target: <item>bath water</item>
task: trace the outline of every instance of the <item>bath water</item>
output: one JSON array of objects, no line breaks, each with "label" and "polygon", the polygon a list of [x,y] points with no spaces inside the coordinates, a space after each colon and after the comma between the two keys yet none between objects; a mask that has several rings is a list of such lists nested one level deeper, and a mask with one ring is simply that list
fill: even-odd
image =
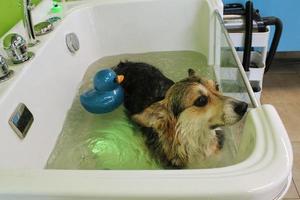
[{"label": "bath water", "polygon": [[[161,165],[153,159],[144,142],[144,138],[136,125],[131,122],[124,113],[124,107],[121,106],[111,113],[98,115],[89,113],[80,105],[79,97],[83,92],[92,88],[92,80],[95,73],[101,69],[108,68],[115,66],[121,61],[145,62],[153,65],[159,68],[166,76],[175,81],[187,77],[187,69],[192,68],[201,76],[215,80],[214,67],[207,65],[206,57],[199,53],[188,51],[176,51],[174,52],[156,52],[141,54],[126,54],[122,55],[105,57],[98,60],[91,64],[86,72],[75,97],[72,105],[68,112],[63,128],[56,145],[47,162],[46,168],[57,169],[161,169]],[[243,149],[243,156],[239,155],[241,136],[241,132],[244,124],[242,120],[233,127],[225,128],[225,142],[224,147],[218,156],[211,158],[192,168],[202,168],[221,167],[231,165],[243,159],[244,155],[249,154],[249,148]]]}]

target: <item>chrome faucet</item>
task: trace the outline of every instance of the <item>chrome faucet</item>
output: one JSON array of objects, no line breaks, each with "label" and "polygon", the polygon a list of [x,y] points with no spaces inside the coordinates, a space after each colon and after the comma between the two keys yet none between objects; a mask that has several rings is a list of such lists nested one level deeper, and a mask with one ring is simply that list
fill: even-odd
[{"label": "chrome faucet", "polygon": [[23,2],[23,21],[28,38],[28,46],[30,47],[35,45],[39,42],[36,38],[35,32],[34,29],[34,25],[32,19],[31,12],[33,8],[33,4],[32,4],[31,0],[22,0]]},{"label": "chrome faucet", "polygon": [[35,45],[40,41],[36,39],[36,35],[42,35],[47,33],[53,30],[53,26],[50,22],[46,21],[42,22],[39,23],[34,26],[32,19],[31,12],[33,8],[33,3],[32,5],[31,0],[18,0],[23,3],[23,20],[25,28],[25,31],[28,37],[27,41],[20,35],[16,33],[11,33],[5,36],[3,40],[3,46],[6,53],[11,64],[19,64],[29,60],[34,56],[33,52],[28,51],[28,47],[31,47]]},{"label": "chrome faucet", "polygon": [[11,34],[6,35],[3,41],[3,46],[9,59],[11,60],[13,64],[19,64],[24,62],[30,59],[34,55],[33,53],[28,51],[28,46],[25,39],[20,35],[15,33],[11,33]]},{"label": "chrome faucet", "polygon": [[9,79],[12,76],[13,72],[12,70],[9,70],[9,68],[5,58],[4,57],[0,55],[0,82],[2,82]]}]

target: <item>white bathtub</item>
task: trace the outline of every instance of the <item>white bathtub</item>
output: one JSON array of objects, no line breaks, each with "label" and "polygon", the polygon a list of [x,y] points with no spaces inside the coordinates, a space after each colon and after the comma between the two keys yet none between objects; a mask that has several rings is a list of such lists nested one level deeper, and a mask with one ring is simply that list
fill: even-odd
[{"label": "white bathtub", "polygon": [[[109,171],[95,170],[54,170],[44,169],[50,154],[62,129],[65,117],[84,74],[90,64],[99,58],[111,55],[127,53],[138,53],[158,51],[190,50],[199,52],[207,56],[209,64],[216,64],[219,54],[216,46],[221,42],[215,39],[218,31],[215,27],[215,9],[222,13],[222,4],[217,0],[99,0],[88,3],[78,3],[67,15],[54,31],[50,34],[41,38],[41,44],[32,49],[36,54],[35,58],[24,64],[12,67],[16,72],[15,77],[0,86],[0,199],[106,199],[197,199],[248,200],[252,199],[265,200],[278,199],[284,194],[291,180],[292,154],[291,145],[285,129],[275,109],[269,105],[263,105],[251,110],[247,118],[244,133],[250,132],[255,134],[256,143],[252,154],[243,162],[227,167],[209,169],[181,170],[141,170],[123,171],[113,170]],[[8,120],[19,103],[24,103],[34,115],[34,121],[26,137],[21,141],[8,124]],[[79,37],[80,49],[74,54],[70,53],[65,44],[65,35],[73,31]]]}]

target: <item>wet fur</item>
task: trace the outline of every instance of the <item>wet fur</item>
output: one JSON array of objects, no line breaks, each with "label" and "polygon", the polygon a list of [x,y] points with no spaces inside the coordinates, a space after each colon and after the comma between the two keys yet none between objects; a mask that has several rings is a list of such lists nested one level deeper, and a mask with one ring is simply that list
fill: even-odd
[{"label": "wet fur", "polygon": [[167,91],[174,83],[174,82],[166,77],[155,67],[145,63],[131,62],[120,62],[117,66],[113,68],[116,73],[120,75],[124,75],[125,79],[122,83],[122,85],[125,90],[124,105],[130,115],[142,112],[145,108],[149,107],[153,103],[159,101],[163,99]]},{"label": "wet fur", "polygon": [[[123,85],[125,93],[124,105],[133,121],[140,125],[146,139],[146,143],[153,154],[161,163],[166,168],[183,168],[187,167],[191,164],[202,161],[215,154],[223,147],[224,135],[214,129],[221,126],[233,124],[240,120],[245,111],[236,114],[236,107],[242,103],[232,98],[223,96],[219,91],[214,81],[202,79],[196,75],[192,69],[189,70],[187,78],[175,83],[163,75],[159,70],[152,66],[145,63],[138,63],[127,62],[118,64],[114,69],[117,74],[122,74],[126,77]],[[207,103],[203,106],[195,106],[195,102],[203,95],[207,97]]]}]

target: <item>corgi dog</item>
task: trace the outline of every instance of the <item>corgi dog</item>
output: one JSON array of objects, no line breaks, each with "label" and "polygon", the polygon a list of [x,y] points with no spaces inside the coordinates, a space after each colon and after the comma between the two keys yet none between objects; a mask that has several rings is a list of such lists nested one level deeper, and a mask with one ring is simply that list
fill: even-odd
[{"label": "corgi dog", "polygon": [[146,63],[122,62],[113,68],[117,74],[122,74],[125,78],[122,84],[125,92],[124,101],[124,106],[127,110],[127,114],[135,123],[139,125],[145,137],[146,144],[152,152],[154,157],[166,168],[171,168],[178,169],[185,168],[194,162],[205,159],[218,153],[223,146],[224,138],[223,134],[214,130],[219,127],[235,124],[243,117],[247,110],[249,104],[221,94],[215,81],[202,78],[196,75],[194,69],[189,69],[186,78],[177,82],[174,82],[166,77],[156,68]]}]

